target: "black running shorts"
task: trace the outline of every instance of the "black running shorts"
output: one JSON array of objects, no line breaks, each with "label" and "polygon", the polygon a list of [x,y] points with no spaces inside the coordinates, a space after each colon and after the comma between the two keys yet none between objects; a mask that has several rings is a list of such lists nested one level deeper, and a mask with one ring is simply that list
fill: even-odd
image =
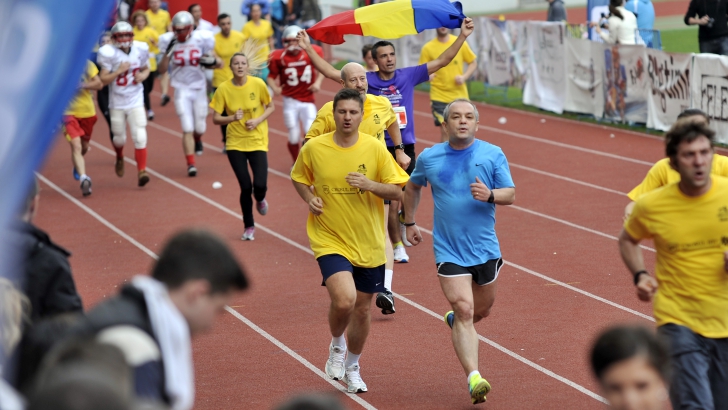
[{"label": "black running shorts", "polygon": [[483,264],[467,267],[463,267],[456,264],[447,262],[436,264],[437,268],[438,276],[447,277],[453,277],[470,275],[475,282],[481,286],[488,285],[494,282],[497,278],[499,272],[503,264],[502,258],[490,260]]}]

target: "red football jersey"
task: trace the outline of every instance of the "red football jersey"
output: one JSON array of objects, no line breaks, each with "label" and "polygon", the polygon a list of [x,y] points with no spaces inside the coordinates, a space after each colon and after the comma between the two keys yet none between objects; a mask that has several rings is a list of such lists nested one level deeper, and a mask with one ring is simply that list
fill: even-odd
[{"label": "red football jersey", "polygon": [[[270,56],[269,68],[270,70],[269,77],[274,78],[280,78],[279,83],[282,88],[282,94],[287,97],[293,98],[302,102],[314,102],[314,94],[308,89],[316,79],[316,71],[307,53],[302,51],[294,55],[290,53],[285,49],[277,49],[272,52]],[[323,51],[321,47],[313,45],[314,50],[323,58]]]}]

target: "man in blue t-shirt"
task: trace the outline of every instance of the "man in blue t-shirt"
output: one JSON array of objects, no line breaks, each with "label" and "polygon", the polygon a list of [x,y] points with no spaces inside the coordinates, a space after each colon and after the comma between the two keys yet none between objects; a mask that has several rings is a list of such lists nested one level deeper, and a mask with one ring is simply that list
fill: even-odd
[{"label": "man in blue t-shirt", "polygon": [[495,205],[511,205],[515,199],[515,188],[506,157],[498,146],[473,138],[478,127],[479,114],[474,104],[464,99],[458,99],[449,104],[444,111],[442,126],[449,137],[449,141],[424,150],[420,155],[405,191],[404,204],[407,239],[415,246],[422,242],[420,231],[415,222],[415,213],[420,200],[422,187],[431,184],[435,207],[433,237],[435,260],[441,287],[453,310],[445,314],[445,321],[452,329],[452,340],[457,355],[466,373],[473,404],[483,402],[491,387],[478,371],[478,336],[473,324],[488,316],[495,299],[497,277],[503,262],[495,229]]}]

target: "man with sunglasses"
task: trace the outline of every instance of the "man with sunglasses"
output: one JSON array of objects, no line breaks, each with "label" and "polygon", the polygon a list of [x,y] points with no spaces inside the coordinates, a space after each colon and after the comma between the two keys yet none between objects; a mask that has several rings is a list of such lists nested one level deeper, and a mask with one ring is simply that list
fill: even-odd
[{"label": "man with sunglasses", "polygon": [[[314,93],[319,91],[324,78],[314,67],[308,54],[304,52],[298,44],[297,35],[302,29],[294,25],[286,28],[282,35],[283,49],[274,50],[270,55],[269,64],[270,72],[267,79],[268,85],[273,89],[275,94],[281,94],[283,98],[283,111],[285,124],[289,131],[288,149],[295,163],[300,149],[301,135],[301,125],[304,131],[308,131],[317,115],[317,109],[314,103]],[[323,51],[320,46],[313,45],[315,52],[323,58]],[[279,86],[276,81],[278,77]]]}]

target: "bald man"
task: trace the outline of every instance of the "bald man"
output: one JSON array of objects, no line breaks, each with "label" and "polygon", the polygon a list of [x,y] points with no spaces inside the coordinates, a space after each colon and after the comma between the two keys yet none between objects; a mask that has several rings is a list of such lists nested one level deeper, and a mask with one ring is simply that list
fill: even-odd
[{"label": "bald man", "polygon": [[[364,100],[363,115],[359,129],[361,133],[371,135],[386,146],[385,135],[385,129],[396,144],[401,143],[401,134],[394,110],[389,100],[385,97],[367,94],[368,86],[365,68],[357,63],[347,63],[341,70],[341,78],[340,82],[343,88],[357,90]],[[376,304],[385,315],[395,313],[394,300],[392,292],[392,286],[394,259],[394,254],[385,219],[384,223],[386,235],[385,251],[387,256],[385,268],[384,292],[379,292],[376,298]],[[333,102],[329,102],[320,109],[311,127],[305,137],[307,140],[336,130],[334,119]],[[411,158],[402,151],[396,150],[396,161],[404,171],[408,168]],[[385,200],[385,215],[388,215],[390,201]]]}]

